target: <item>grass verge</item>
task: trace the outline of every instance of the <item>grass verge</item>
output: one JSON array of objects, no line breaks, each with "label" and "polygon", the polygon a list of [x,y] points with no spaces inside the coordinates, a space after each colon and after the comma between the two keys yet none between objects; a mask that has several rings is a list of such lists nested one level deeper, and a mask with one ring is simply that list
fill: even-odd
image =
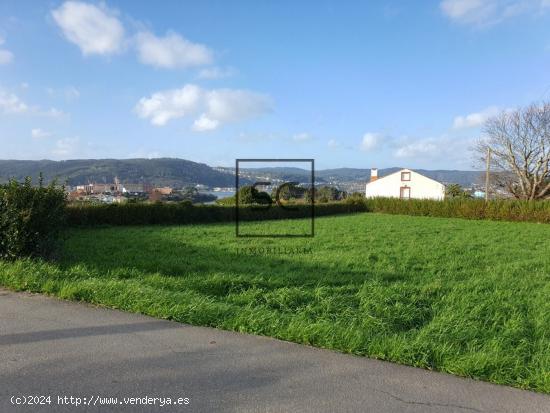
[{"label": "grass verge", "polygon": [[[549,225],[365,214],[317,218],[315,239],[236,239],[232,224],[74,229],[68,231],[63,255],[56,264],[38,260],[0,261],[0,284],[15,289],[46,293],[69,299],[85,301],[187,323],[275,337],[283,339],[543,392],[550,393],[550,229]],[[294,225],[294,221],[273,221],[261,224],[279,230],[281,225]]]}]

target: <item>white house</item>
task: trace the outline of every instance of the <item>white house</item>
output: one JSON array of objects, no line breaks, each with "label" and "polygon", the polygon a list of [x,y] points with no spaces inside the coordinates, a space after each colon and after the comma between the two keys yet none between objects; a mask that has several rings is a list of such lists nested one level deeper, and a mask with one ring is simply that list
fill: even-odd
[{"label": "white house", "polygon": [[365,196],[368,198],[379,197],[389,197],[405,199],[426,199],[443,200],[445,196],[445,186],[441,183],[409,169],[404,169],[378,179],[378,169],[374,168],[371,171],[371,180],[366,186]]}]

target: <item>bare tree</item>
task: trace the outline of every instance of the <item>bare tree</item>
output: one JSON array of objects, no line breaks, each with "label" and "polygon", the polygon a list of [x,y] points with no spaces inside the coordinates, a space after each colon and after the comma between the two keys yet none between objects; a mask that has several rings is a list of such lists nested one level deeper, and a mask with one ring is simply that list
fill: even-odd
[{"label": "bare tree", "polygon": [[483,129],[483,136],[476,146],[475,151],[479,161],[485,164],[488,151],[491,150],[490,165],[493,172],[491,176],[494,186],[505,191],[514,197],[520,199],[535,200],[550,197],[550,102],[539,104],[533,104],[527,107],[511,111],[503,111],[497,115],[487,120]]}]

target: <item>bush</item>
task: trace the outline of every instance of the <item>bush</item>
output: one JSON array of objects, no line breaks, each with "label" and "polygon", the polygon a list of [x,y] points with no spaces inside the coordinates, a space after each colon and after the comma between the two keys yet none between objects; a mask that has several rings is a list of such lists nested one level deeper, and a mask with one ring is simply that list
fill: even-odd
[{"label": "bush", "polygon": [[234,206],[236,202],[236,200],[235,196],[231,196],[229,197],[221,198],[216,200],[215,203],[215,204],[219,205],[232,206],[230,205]]},{"label": "bush", "polygon": [[[376,212],[393,214],[474,219],[483,219],[550,223],[550,201],[532,201],[498,200],[489,201],[459,198],[441,201],[429,200],[402,200],[394,198],[376,198],[368,199],[358,196],[351,196],[340,202],[315,203],[314,216],[319,216],[361,212]],[[236,217],[233,197],[233,205],[192,205],[188,203],[134,203],[103,205],[94,205],[84,204],[67,207],[68,223],[72,226],[117,225],[184,224],[219,222],[234,222]],[[307,204],[293,204],[294,211],[274,206],[261,210],[262,206],[239,206],[239,219],[243,221],[277,219],[309,218],[311,214],[311,206]]]},{"label": "bush", "polygon": [[478,199],[455,198],[442,201],[413,199],[409,200],[403,200],[395,198],[370,198],[363,200],[368,211],[395,214],[440,217],[451,217],[473,219],[482,219],[512,221],[523,221],[545,223],[550,223],[550,201],[497,200],[486,201]]},{"label": "bush", "polygon": [[57,244],[57,240],[65,221],[65,194],[63,188],[56,188],[53,183],[44,188],[41,179],[38,187],[33,187],[29,177],[23,183],[12,181],[4,185],[0,185],[0,258],[7,259],[13,259],[26,256],[34,257],[36,256],[47,257],[53,252]]},{"label": "bush", "polygon": [[[127,204],[95,205],[76,205],[67,207],[68,223],[72,226],[119,225],[184,224],[219,222],[235,222],[236,214],[235,206],[211,205],[199,205],[158,203],[148,204],[141,203]],[[256,209],[264,207],[239,206],[239,219],[243,221],[275,219],[307,218],[311,216],[311,205],[293,205],[294,210],[289,211],[275,206],[260,210]],[[316,216],[367,211],[365,204],[332,203],[333,204],[316,205],[314,212]]]}]

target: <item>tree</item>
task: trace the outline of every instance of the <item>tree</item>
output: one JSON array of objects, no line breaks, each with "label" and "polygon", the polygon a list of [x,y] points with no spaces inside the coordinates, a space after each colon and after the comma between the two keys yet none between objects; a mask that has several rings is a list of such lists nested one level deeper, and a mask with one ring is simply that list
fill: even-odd
[{"label": "tree", "polygon": [[471,195],[462,189],[462,187],[458,184],[450,184],[446,186],[446,197],[449,198],[471,198]]},{"label": "tree", "polygon": [[346,194],[345,192],[338,189],[334,187],[327,186],[323,186],[315,190],[315,196],[318,201],[322,203],[324,202],[335,201],[345,198]]},{"label": "tree", "polygon": [[305,197],[307,190],[306,188],[300,187],[297,183],[293,182],[288,182],[290,183],[285,183],[279,186],[278,189],[279,195],[279,199],[287,201],[292,200],[301,199]]},{"label": "tree", "polygon": [[239,189],[238,197],[239,201],[239,204],[245,205],[254,203],[254,196],[256,192],[257,194],[257,190],[251,186],[244,186]]},{"label": "tree", "polygon": [[241,205],[259,204],[264,205],[270,205],[272,202],[270,195],[267,193],[262,191],[258,191],[255,187],[251,186],[244,186],[239,189],[238,197],[240,206]]},{"label": "tree", "polygon": [[483,128],[484,136],[477,144],[475,150],[480,161],[485,164],[487,155],[490,150],[490,166],[492,171],[491,178],[493,186],[508,193],[514,197],[520,199],[535,200],[550,197],[550,102],[545,102],[541,104],[533,104],[527,107],[514,110],[503,111],[487,120]]}]

